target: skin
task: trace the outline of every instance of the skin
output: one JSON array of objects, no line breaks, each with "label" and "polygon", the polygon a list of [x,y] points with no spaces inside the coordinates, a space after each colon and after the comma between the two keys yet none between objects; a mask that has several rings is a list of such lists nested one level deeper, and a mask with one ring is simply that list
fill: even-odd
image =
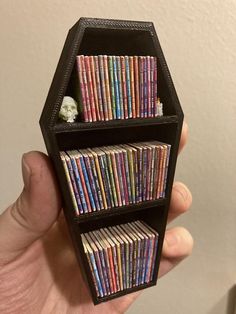
[{"label": "skin", "polygon": [[[0,313],[4,314],[9,313],[47,313],[104,313],[124,313],[142,292],[138,292],[94,306],[91,300],[88,289],[83,279],[74,254],[72,246],[61,210],[61,202],[51,165],[47,156],[39,152],[30,152],[22,156],[22,170],[24,185],[22,193],[16,201],[4,211],[0,218]],[[189,232],[181,227],[175,227],[166,231],[160,268],[159,278],[171,270],[180,262],[192,252],[193,240]],[[184,184],[177,182],[173,185],[170,210],[168,220],[169,222],[188,210],[192,201],[191,193]],[[184,123],[180,146],[180,151],[186,143],[187,135],[187,125]]]}]

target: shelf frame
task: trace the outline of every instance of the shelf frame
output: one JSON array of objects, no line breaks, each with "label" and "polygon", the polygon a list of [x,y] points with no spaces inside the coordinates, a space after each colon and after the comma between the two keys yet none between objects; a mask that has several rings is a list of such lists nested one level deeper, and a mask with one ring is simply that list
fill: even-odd
[{"label": "shelf frame", "polygon": [[[70,30],[66,39],[56,71],[40,119],[40,124],[48,153],[52,161],[63,199],[63,208],[78,261],[85,279],[88,284],[94,304],[98,304],[147,287],[155,285],[157,280],[162,248],[166,226],[178,151],[183,119],[183,112],[180,105],[171,76],[166,63],[153,23],[132,21],[85,18],[81,18]],[[171,153],[167,179],[166,196],[165,200],[157,200],[113,209],[84,216],[76,217],[59,153],[67,145],[67,141],[76,148],[85,147],[86,141],[77,143],[77,138],[81,140],[87,137],[91,142],[87,142],[87,147],[94,147],[95,141],[90,139],[96,134],[108,134],[113,130],[114,135],[121,131],[133,132],[145,130],[148,139],[148,130],[155,130],[155,138],[158,138],[159,130],[161,138],[171,145]],[[154,55],[158,57],[159,88],[159,95],[164,105],[164,116],[155,118],[130,119],[126,120],[86,123],[78,122],[69,124],[65,123],[59,123],[58,116],[64,95],[71,95],[72,75],[75,64],[76,54],[100,54]],[[131,288],[103,298],[97,297],[92,277],[83,248],[81,238],[82,226],[97,225],[103,220],[122,219],[139,217],[143,215],[145,221],[159,233],[159,242],[156,260],[156,265],[152,282],[146,285]],[[106,143],[106,139],[98,141],[99,145]],[[127,41],[122,40],[123,37],[131,39]],[[142,214],[147,212],[146,217]]]}]

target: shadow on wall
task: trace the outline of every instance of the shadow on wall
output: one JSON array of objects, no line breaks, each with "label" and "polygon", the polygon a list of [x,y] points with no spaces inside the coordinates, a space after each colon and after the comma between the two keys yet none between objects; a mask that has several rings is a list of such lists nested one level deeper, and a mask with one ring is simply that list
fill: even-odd
[{"label": "shadow on wall", "polygon": [[213,308],[210,312],[209,310],[209,314],[236,314],[236,285],[235,285],[231,287],[227,294],[223,297],[221,299]]}]

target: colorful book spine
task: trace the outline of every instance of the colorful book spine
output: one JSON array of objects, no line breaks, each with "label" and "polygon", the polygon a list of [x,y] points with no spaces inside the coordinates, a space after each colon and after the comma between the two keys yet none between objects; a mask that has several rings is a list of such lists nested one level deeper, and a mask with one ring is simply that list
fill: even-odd
[{"label": "colorful book spine", "polygon": [[93,253],[86,240],[84,235],[82,234],[81,236],[84,249],[87,259],[89,266],[91,271],[92,277],[97,294],[97,295],[102,297],[103,295],[101,288],[101,285],[97,270],[97,269]]},{"label": "colorful book spine", "polygon": [[82,59],[85,56],[81,55],[76,57],[77,70],[79,81],[79,94],[81,94],[82,108],[82,115],[83,115],[82,119],[86,122],[88,122],[89,121],[88,116],[87,105],[86,100],[85,89],[83,77]]},{"label": "colorful book spine", "polygon": [[99,63],[100,79],[101,85],[102,99],[104,115],[105,120],[108,121],[109,119],[108,106],[106,90],[105,79],[104,66],[103,55],[99,55],[98,57]]},{"label": "colorful book spine", "polygon": [[104,188],[106,199],[108,209],[109,208],[111,208],[112,204],[111,206],[111,202],[110,193],[108,187],[108,183],[106,173],[104,161],[102,154],[98,154],[99,166],[101,170],[102,180],[104,184]]},{"label": "colorful book spine", "polygon": [[103,56],[104,66],[104,70],[105,84],[106,96],[108,112],[108,119],[111,120],[113,119],[112,107],[111,100],[110,86],[109,79],[108,64],[108,60],[107,55],[105,55]]},{"label": "colorful book spine", "polygon": [[130,56],[129,58],[130,74],[130,79],[131,93],[132,113],[132,117],[135,118],[136,118],[136,113],[135,96],[135,90],[134,73],[134,60],[133,56]]},{"label": "colorful book spine", "polygon": [[129,57],[127,56],[125,56],[125,62],[126,78],[126,88],[127,92],[128,108],[128,112],[129,118],[132,118],[132,102],[131,89],[130,74]]},{"label": "colorful book spine", "polygon": [[124,290],[123,279],[123,270],[122,265],[121,248],[122,244],[120,240],[121,239],[116,238],[110,230],[106,228],[104,228],[106,231],[109,237],[111,238],[115,245],[117,260],[118,268],[118,272],[119,284],[120,290]]},{"label": "colorful book spine", "polygon": [[114,243],[110,237],[105,230],[106,229],[102,229],[102,230],[106,236],[108,241],[111,246],[113,261],[114,269],[115,279],[116,287],[117,291],[120,291],[120,285],[119,276],[119,272],[118,259],[117,254],[116,247]]},{"label": "colorful book spine", "polygon": [[85,67],[87,79],[88,90],[90,105],[91,109],[92,121],[97,121],[96,112],[94,97],[93,87],[92,83],[92,79],[90,65],[89,57],[87,56],[85,56],[84,59],[85,63]]},{"label": "colorful book spine", "polygon": [[158,199],[160,198],[161,182],[162,178],[162,174],[164,159],[164,147],[160,145],[160,159],[158,171],[158,180],[157,189],[156,198]]},{"label": "colorful book spine", "polygon": [[160,186],[159,197],[162,198],[163,192],[164,182],[165,168],[166,166],[167,152],[168,154],[167,150],[167,146],[165,145],[163,145],[163,162],[161,170],[161,175]]},{"label": "colorful book spine", "polygon": [[165,197],[167,180],[168,170],[169,165],[170,153],[171,146],[169,145],[166,146],[168,147],[167,150],[168,150],[167,154],[167,158],[165,170],[164,181],[163,192],[162,196],[163,198]]},{"label": "colorful book spine", "polygon": [[99,278],[101,285],[102,292],[104,296],[108,295],[105,283],[101,261],[98,250],[95,244],[94,243],[93,239],[91,238],[89,233],[86,234],[84,234],[85,237],[90,246],[93,251],[95,261],[97,268]]},{"label": "colorful book spine", "polygon": [[73,169],[74,177],[75,177],[78,189],[78,190],[82,204],[83,208],[83,213],[87,213],[88,211],[88,205],[87,200],[85,196],[82,184],[82,182],[79,171],[78,170],[76,161],[74,155],[69,151],[67,151],[68,156],[70,157],[71,163]]},{"label": "colorful book spine", "polygon": [[110,85],[111,99],[112,109],[113,119],[115,119],[117,118],[116,111],[116,104],[115,91],[114,82],[113,67],[113,63],[112,56],[108,56],[108,63],[109,75]]},{"label": "colorful book spine", "polygon": [[155,157],[156,155],[155,160],[154,171],[153,178],[154,176],[153,190],[153,194],[152,199],[156,199],[157,197],[158,182],[159,178],[159,170],[160,164],[161,150],[160,146],[156,146],[155,149]]},{"label": "colorful book spine", "polygon": [[96,168],[95,161],[93,156],[91,152],[88,153],[91,168],[92,172],[92,175],[95,183],[95,187],[97,192],[99,203],[100,208],[101,210],[105,208],[103,201],[101,188],[100,185],[98,175]]},{"label": "colorful book spine", "polygon": [[89,60],[91,72],[92,84],[93,93],[94,97],[95,110],[97,119],[97,121],[100,121],[101,119],[99,103],[98,94],[96,79],[95,66],[94,58],[93,56],[89,56]]},{"label": "colorful book spine", "polygon": [[150,114],[152,118],[153,117],[155,116],[155,109],[154,111],[155,107],[155,98],[154,94],[155,90],[154,85],[154,65],[155,65],[154,61],[154,57],[152,55],[150,58],[150,85],[151,101],[151,110]]},{"label": "colorful book spine", "polygon": [[110,154],[111,158],[112,165],[112,169],[114,176],[115,187],[116,191],[118,206],[122,206],[121,193],[119,180],[117,166],[116,162],[115,153],[113,149],[112,149]]},{"label": "colorful book spine", "polygon": [[82,154],[78,153],[78,157],[77,162],[78,164],[78,159],[79,159],[83,174],[84,180],[88,194],[92,210],[92,211],[96,211],[97,210],[93,194],[90,182],[88,173],[86,167],[84,158]]},{"label": "colorful book spine", "polygon": [[131,186],[131,182],[129,170],[129,166],[127,150],[122,148],[122,152],[124,165],[125,171],[125,176],[127,184],[128,196],[128,202],[129,204],[132,203],[132,197]]},{"label": "colorful book spine", "polygon": [[[66,177],[69,188],[70,195],[73,203],[73,205],[77,215],[81,214],[80,213],[82,208],[82,206],[78,203],[77,205],[76,193],[74,188],[73,187],[72,180],[70,176],[69,170],[67,164],[66,157],[64,152],[60,152],[60,157],[62,161],[64,170],[65,172]],[[81,208],[79,208],[79,204],[81,207]],[[79,201],[80,203],[80,198]],[[76,188],[77,190],[77,187]]]},{"label": "colorful book spine", "polygon": [[95,179],[93,175],[93,174],[89,157],[86,152],[85,152],[81,150],[80,153],[82,154],[85,166],[85,170],[86,169],[89,182],[87,183],[90,185],[93,199],[94,199],[95,206],[95,210],[98,211],[100,210],[100,204],[99,200],[96,186]]},{"label": "colorful book spine", "polygon": [[109,245],[105,240],[103,237],[103,236],[100,231],[101,230],[95,230],[97,231],[93,231],[100,244],[102,245],[105,259],[105,264],[106,266],[109,283],[109,290],[111,293],[112,294],[115,292],[112,278],[112,264],[111,266],[110,261],[109,250],[108,252]]},{"label": "colorful book spine", "polygon": [[119,225],[115,227],[117,231],[117,232],[121,237],[125,244],[125,269],[126,275],[125,282],[126,288],[130,288],[131,287],[130,280],[130,262],[131,264],[132,260],[130,260],[130,247],[129,242],[122,228]]},{"label": "colorful book spine", "polygon": [[106,158],[108,169],[108,173],[110,180],[112,196],[113,196],[114,204],[115,207],[119,206],[118,203],[117,193],[115,183],[115,179],[114,172],[112,166],[111,156],[111,152],[105,148],[104,150]]},{"label": "colorful book spine", "polygon": [[158,58],[154,57],[154,90],[153,94],[154,96],[153,95],[154,99],[154,108],[155,109],[154,112],[155,110],[154,114],[156,118],[158,116],[157,101],[158,95],[157,97],[158,93],[157,95],[157,59]]},{"label": "colorful book spine", "polygon": [[105,154],[101,154],[103,155],[101,156],[103,160],[105,173],[107,185],[107,193],[108,193],[111,204],[111,207],[114,207],[115,205],[114,199],[112,191],[112,186],[109,174],[109,171],[108,166],[109,168],[107,161],[106,156]]},{"label": "colorful book spine", "polygon": [[118,56],[116,56],[117,73],[118,87],[119,96],[120,106],[121,119],[124,119],[124,113],[123,98],[122,83],[122,79],[121,66],[120,57]]},{"label": "colorful book spine", "polygon": [[154,172],[155,156],[156,158],[155,153],[155,148],[152,144],[151,147],[151,153],[150,151],[151,157],[149,158],[151,158],[150,175],[149,182],[150,186],[148,199],[151,200],[152,200],[152,196],[153,186],[154,179],[153,174],[154,176]]},{"label": "colorful book spine", "polygon": [[99,67],[99,63],[98,56],[94,56],[95,75],[96,79],[96,83],[98,99],[98,106],[99,110],[100,118],[102,121],[105,120],[104,112],[103,108],[102,91],[100,77]]},{"label": "colorful book spine", "polygon": [[151,113],[151,76],[150,78],[151,73],[150,56],[148,56],[146,57],[147,69],[147,117],[151,117],[152,116]]},{"label": "colorful book spine", "polygon": [[125,60],[124,56],[121,56],[121,66],[122,82],[122,88],[123,100],[124,114],[124,118],[127,119],[129,118],[128,107],[127,91],[126,84],[126,75]]},{"label": "colorful book spine", "polygon": [[136,117],[139,118],[140,116],[140,100],[139,79],[139,63],[138,56],[134,56],[134,75],[135,93],[135,105]]},{"label": "colorful book spine", "polygon": [[115,268],[114,264],[112,248],[110,244],[109,244],[107,240],[107,236],[102,232],[102,229],[99,230],[101,236],[105,241],[107,244],[107,248],[109,261],[110,265],[111,275],[112,284],[114,293],[118,291],[117,288],[116,277],[115,272]]},{"label": "colorful book spine", "polygon": [[136,228],[134,224],[135,223],[128,223],[128,225],[132,233],[135,234],[137,241],[137,257],[136,270],[136,274],[135,278],[136,278],[134,285],[137,286],[141,284],[141,276],[142,258],[142,245],[143,237],[139,231]]},{"label": "colorful book spine", "polygon": [[145,279],[146,263],[148,252],[148,238],[144,232],[143,232],[138,223],[139,222],[134,222],[134,226],[142,235],[144,240],[143,241],[143,248],[141,256],[141,265],[140,280],[140,284],[144,284]]},{"label": "colorful book spine", "polygon": [[91,212],[96,209],[95,206],[91,191],[88,180],[87,174],[85,170],[84,164],[81,155],[80,157],[76,151],[75,155],[75,159],[77,164],[77,167],[79,172],[82,185],[86,201],[88,207],[88,211]]},{"label": "colorful book spine", "polygon": [[146,185],[146,192],[145,199],[148,200],[150,199],[150,188],[151,174],[152,158],[153,157],[152,154],[152,150],[150,146],[146,146],[147,148],[147,168]]},{"label": "colorful book spine", "polygon": [[139,197],[140,193],[139,186],[139,171],[138,164],[139,166],[138,159],[138,153],[136,149],[134,148],[132,148],[133,153],[134,167],[135,186],[135,198],[137,203],[140,202],[140,198]]},{"label": "colorful book spine", "polygon": [[111,57],[113,58],[113,64],[114,80],[115,95],[116,103],[116,115],[117,119],[121,119],[121,112],[120,103],[119,86],[118,78],[117,67],[116,56]]},{"label": "colorful book spine", "polygon": [[134,57],[132,56],[130,56],[129,59],[130,76],[130,85],[131,95],[132,111],[132,118],[136,118],[136,113],[135,96],[135,91],[134,74]]},{"label": "colorful book spine", "polygon": [[101,265],[104,280],[105,290],[107,295],[110,295],[111,293],[110,289],[109,280],[108,272],[104,250],[96,237],[96,236],[95,232],[89,232],[89,235],[92,240],[97,248],[98,250],[99,257]]},{"label": "colorful book spine", "polygon": [[139,82],[140,89],[139,87],[140,93],[140,117],[143,118],[144,116],[144,87],[143,70],[143,66],[144,68],[143,61],[143,56],[140,56],[139,59],[139,72],[140,84]]},{"label": "colorful book spine", "polygon": [[125,168],[125,163],[123,153],[121,149],[120,148],[119,153],[121,164],[122,181],[122,183],[124,187],[125,204],[126,205],[130,204],[129,203],[129,202],[128,185],[127,180]]},{"label": "colorful book spine", "polygon": [[102,198],[104,206],[104,209],[107,209],[108,207],[107,203],[106,198],[105,190],[103,181],[102,176],[101,170],[99,162],[98,156],[94,151],[89,149],[92,154],[93,154],[96,167],[96,170],[98,175],[99,185],[101,189]]},{"label": "colorful book spine", "polygon": [[145,118],[148,117],[148,97],[147,92],[148,94],[147,83],[147,57],[144,57],[143,60],[143,81],[144,97],[144,116]]},{"label": "colorful book spine", "polygon": [[142,148],[138,146],[136,146],[138,153],[138,166],[139,178],[138,182],[139,180],[139,200],[141,203],[143,196],[142,198],[143,193],[143,189],[142,191],[143,185],[143,159]]},{"label": "colorful book spine", "polygon": [[123,182],[122,176],[121,161],[119,153],[117,149],[115,147],[115,155],[117,168],[119,183],[121,195],[122,205],[123,205],[127,204],[125,202],[125,194]]},{"label": "colorful book spine", "polygon": [[130,174],[131,185],[132,197],[132,203],[136,203],[136,193],[135,176],[135,163],[134,159],[133,150],[132,148],[129,148],[128,151],[129,168]]},{"label": "colorful book spine", "polygon": [[147,186],[147,168],[148,164],[147,155],[147,149],[146,147],[142,145],[142,153],[143,157],[142,170],[142,200],[144,201],[146,200]]},{"label": "colorful book spine", "polygon": [[127,181],[128,187],[129,203],[135,203],[135,199],[134,190],[135,189],[134,185],[134,181],[133,164],[132,151],[128,145],[121,145],[121,146],[123,150],[123,154],[125,161],[125,168]]},{"label": "colorful book spine", "polygon": [[83,78],[84,91],[86,102],[86,109],[88,118],[88,122],[92,122],[92,111],[90,102],[89,93],[87,78],[86,71],[85,63],[84,58],[85,57],[81,56],[81,62]]}]

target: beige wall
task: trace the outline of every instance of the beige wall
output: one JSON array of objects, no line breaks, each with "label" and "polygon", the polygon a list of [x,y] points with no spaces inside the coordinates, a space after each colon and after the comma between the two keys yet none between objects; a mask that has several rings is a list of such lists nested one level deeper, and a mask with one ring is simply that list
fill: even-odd
[{"label": "beige wall", "polygon": [[45,150],[38,124],[38,121],[68,29],[82,16],[145,20],[154,22],[188,122],[190,126],[190,137],[188,146],[178,163],[177,179],[182,180],[188,184],[193,192],[194,202],[190,212],[175,223],[183,225],[190,229],[195,239],[195,249],[192,256],[177,269],[161,280],[155,288],[147,289],[128,313],[195,314],[212,314],[233,313],[233,299],[236,299],[236,289],[231,289],[236,283],[236,203],[235,199],[236,191],[236,86],[236,1],[200,0],[196,1],[178,0],[121,1],[105,0],[95,1],[23,0],[0,0],[0,100],[1,120],[0,124],[1,170],[0,182],[1,188],[0,208],[4,208],[8,203],[12,202],[21,189],[20,160],[22,153],[29,150]]}]

